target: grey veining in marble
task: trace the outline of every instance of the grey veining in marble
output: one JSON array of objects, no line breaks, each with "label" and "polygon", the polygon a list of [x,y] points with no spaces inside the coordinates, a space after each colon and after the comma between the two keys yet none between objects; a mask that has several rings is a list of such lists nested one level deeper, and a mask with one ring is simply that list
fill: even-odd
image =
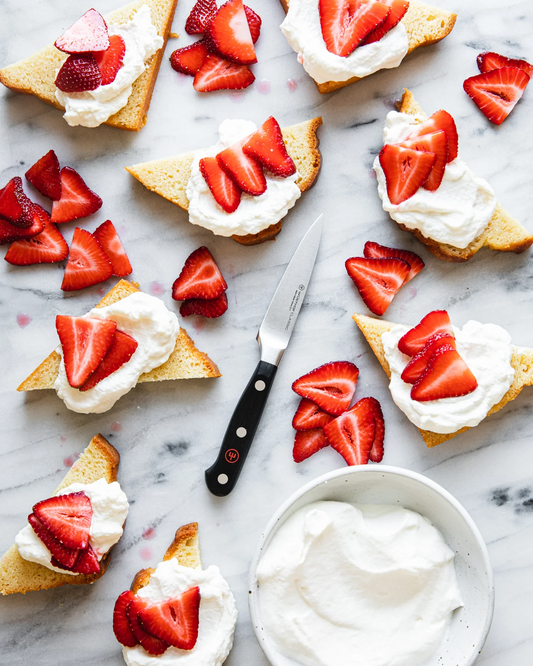
[{"label": "grey veining in marble", "polygon": [[[218,321],[183,321],[199,348],[209,353],[224,373],[220,380],[176,382],[138,386],[106,414],[85,416],[69,412],[51,391],[22,395],[14,389],[55,346],[54,315],[86,313],[102,293],[99,287],[65,295],[59,290],[64,266],[0,267],[0,356],[2,403],[0,486],[0,551],[8,549],[35,501],[50,495],[72,460],[99,431],[121,452],[120,480],[131,501],[130,517],[106,576],[96,584],[0,598],[0,664],[118,666],[124,662],[110,625],[113,602],[139,568],[157,564],[178,525],[199,521],[204,562],[218,564],[235,594],[240,612],[234,648],[227,666],[267,666],[254,637],[247,609],[247,570],[262,529],[277,506],[304,483],[345,463],[331,448],[298,465],[293,463],[291,418],[299,401],[289,387],[296,377],[326,361],[349,358],[361,368],[357,396],[373,395],[381,401],[387,425],[385,462],[425,473],[453,493],[471,514],[487,542],[495,571],[497,600],[493,628],[479,662],[480,666],[530,666],[533,662],[531,603],[533,596],[533,437],[531,433],[533,389],[527,389],[510,405],[466,434],[431,450],[390,399],[385,376],[350,317],[352,311],[368,312],[345,272],[344,260],[361,252],[366,239],[414,250],[423,257],[427,268],[395,298],[386,317],[405,323],[416,322],[431,309],[446,308],[458,326],[470,318],[505,325],[518,345],[533,346],[532,255],[480,252],[467,264],[453,265],[436,260],[410,234],[401,232],[381,209],[370,165],[380,147],[383,118],[406,85],[429,114],[443,106],[454,115],[459,129],[461,155],[477,174],[489,180],[503,206],[532,231],[531,187],[533,170],[530,122],[533,90],[529,90],[503,126],[491,126],[462,91],[462,80],[476,73],[475,55],[486,49],[532,59],[533,3],[523,0],[441,0],[437,3],[460,15],[453,33],[440,44],[416,51],[397,69],[382,72],[328,96],[320,96],[278,29],[284,13],[277,0],[250,0],[265,22],[258,46],[257,83],[244,93],[199,95],[192,90],[191,79],[173,73],[167,61],[172,49],[192,41],[182,29],[193,0],[179,0],[173,31],[184,35],[168,44],[145,129],[132,134],[104,126],[96,130],[67,127],[60,112],[31,97],[0,90],[0,186],[25,169],[52,147],[62,162],[76,168],[105,201],[102,210],[79,225],[92,231],[108,217],[117,225],[135,270],[133,277],[148,291],[164,286],[164,303],[177,312],[169,290],[188,254],[202,243],[210,246],[228,281],[229,311]],[[139,185],[123,166],[212,144],[222,119],[243,117],[259,122],[272,113],[283,126],[321,114],[325,121],[320,133],[324,165],[317,184],[289,214],[277,242],[247,248],[188,224],[186,213]],[[310,223],[323,210],[325,227],[314,276],[291,343],[284,357],[255,442],[236,490],[226,500],[213,497],[206,491],[202,473],[213,461],[232,410],[259,358],[255,335],[284,267]],[[54,39],[91,5],[60,0],[0,0],[0,66],[8,65]],[[99,0],[95,6],[104,12],[116,8],[121,0]],[[21,313],[32,319],[24,328],[16,322]],[[61,227],[69,241],[76,224]]]}]

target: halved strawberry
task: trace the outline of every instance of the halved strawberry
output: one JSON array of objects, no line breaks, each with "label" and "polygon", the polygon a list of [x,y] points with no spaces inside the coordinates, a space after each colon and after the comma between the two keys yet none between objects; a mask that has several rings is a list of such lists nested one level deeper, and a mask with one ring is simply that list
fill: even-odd
[{"label": "halved strawberry", "polygon": [[61,177],[62,191],[60,200],[53,202],[51,217],[51,221],[55,223],[65,223],[70,221],[88,216],[99,210],[103,203],[101,198],[87,186],[85,182],[82,178],[75,170],[70,167],[64,167],[61,171]]},{"label": "halved strawberry", "polygon": [[185,30],[189,35],[198,34],[203,34],[207,25],[215,15],[217,11],[217,7],[216,0],[197,0],[196,4],[193,7],[185,23]]},{"label": "halved strawberry", "polygon": [[257,59],[248,21],[242,0],[229,0],[220,7],[213,18],[207,25],[204,32],[204,39],[209,50],[232,62],[243,65],[247,65],[255,63]]},{"label": "halved strawberry", "polygon": [[264,122],[262,126],[247,138],[242,147],[245,154],[256,160],[265,168],[274,174],[281,177],[287,177],[296,173],[296,168],[292,159],[287,151],[279,124],[274,117],[271,116]]},{"label": "halved strawberry", "polygon": [[373,313],[380,316],[385,312],[398,291],[407,280],[411,267],[406,261],[397,258],[379,259],[355,257],[347,259],[345,263],[346,269],[350,277],[354,282],[364,302]]},{"label": "halved strawberry", "polygon": [[382,461],[384,453],[384,442],[385,428],[384,419],[380,403],[374,397],[368,397],[360,400],[355,406],[359,405],[359,409],[367,409],[371,411],[374,417],[375,427],[374,440],[370,451],[369,458],[372,462],[378,463]]},{"label": "halved strawberry", "polygon": [[243,150],[243,142],[238,142],[218,153],[216,157],[219,165],[234,181],[243,191],[251,195],[256,196],[263,194],[266,190],[267,186],[266,179],[261,164],[256,160],[248,156]]},{"label": "halved strawberry", "polygon": [[222,295],[227,288],[227,284],[216,262],[207,247],[201,246],[189,255],[180,274],[173,284],[172,296],[175,300],[198,299],[214,299]]},{"label": "halved strawberry", "polygon": [[376,42],[380,40],[399,23],[406,13],[409,7],[409,0],[379,0],[384,4],[388,5],[391,9],[390,13],[383,23],[369,33],[367,37],[363,40],[362,45],[364,45]]},{"label": "halved strawberry", "polygon": [[39,234],[44,230],[45,224],[49,219],[48,213],[35,203],[33,209],[32,225],[27,228],[21,228],[13,225],[6,220],[0,217],[0,245],[6,244],[15,241],[34,237]]},{"label": "halved strawberry", "polygon": [[26,172],[25,177],[42,195],[54,200],[60,200],[61,194],[60,163],[54,151],[51,150],[42,157]]},{"label": "halved strawberry", "polygon": [[14,177],[8,182],[4,188],[0,190],[0,216],[12,224],[17,227],[26,229],[32,226],[34,218],[34,205],[28,197],[24,194],[22,180],[20,177]]},{"label": "halved strawberry", "polygon": [[176,50],[171,54],[170,59],[172,68],[176,71],[188,75],[195,76],[203,64],[208,54],[204,40],[199,40],[193,44]]},{"label": "halved strawberry", "polygon": [[64,63],[59,71],[55,80],[55,84],[58,89],[66,93],[74,93],[94,90],[100,86],[102,81],[102,76],[94,55],[91,53],[81,53],[83,54],[70,55]]},{"label": "halved strawberry", "polygon": [[186,317],[192,315],[199,315],[208,318],[217,318],[226,312],[228,305],[227,295],[224,292],[222,295],[214,299],[188,299],[183,302],[180,307],[180,312],[181,316]]},{"label": "halved strawberry", "polygon": [[301,377],[293,382],[292,389],[300,396],[311,400],[329,414],[336,416],[342,413],[348,408],[355,391],[359,370],[355,365],[347,361],[337,361],[322,365]]},{"label": "halved strawberry", "polygon": [[142,609],[139,614],[142,625],[148,632],[176,648],[184,650],[190,650],[194,648],[198,638],[200,595],[200,588],[196,586],[179,595]]},{"label": "halved strawberry", "polygon": [[198,71],[195,76],[193,84],[194,89],[199,92],[208,92],[225,89],[236,90],[244,89],[252,84],[255,78],[248,66],[234,64],[214,54],[208,54],[203,64]]},{"label": "halved strawberry", "polygon": [[121,331],[116,330],[114,339],[106,355],[96,369],[78,389],[83,392],[91,389],[104,379],[128,362],[138,347],[138,342],[131,336]]},{"label": "halved strawberry", "polygon": [[55,42],[55,46],[60,50],[67,53],[82,53],[106,50],[109,46],[108,27],[102,15],[94,9],[90,9],[79,19],[64,32]]},{"label": "halved strawberry", "polygon": [[414,384],[421,376],[425,371],[429,361],[434,352],[443,345],[450,345],[455,348],[455,338],[448,333],[438,333],[429,338],[425,346],[421,351],[414,355],[404,369],[401,375],[401,379],[407,383]]},{"label": "halved strawberry", "polygon": [[399,145],[387,144],[380,150],[379,160],[385,174],[388,198],[392,204],[398,205],[413,196],[426,180],[432,169],[436,159],[434,154],[420,151],[412,150]]},{"label": "halved strawberry", "polygon": [[136,596],[134,596],[126,611],[127,615],[133,634],[142,647],[151,655],[161,655],[168,649],[169,644],[146,631],[141,623],[140,616],[140,612],[150,606],[148,602]]},{"label": "halved strawberry", "polygon": [[408,331],[398,342],[398,349],[403,353],[407,355],[412,356],[423,350],[430,338],[441,333],[445,333],[455,337],[449,316],[447,312],[443,310],[437,310],[429,313],[421,320],[419,324]]},{"label": "halved strawberry", "polygon": [[101,85],[108,85],[114,81],[119,70],[122,66],[126,50],[126,46],[123,38],[119,35],[112,35],[109,39],[109,47],[104,51],[93,53],[95,59],[101,74]]},{"label": "halved strawberry", "polygon": [[28,517],[28,521],[37,536],[51,553],[52,558],[68,569],[74,566],[79,554],[79,550],[66,547],[63,543],[52,534],[37,517],[33,512]]},{"label": "halved strawberry", "polygon": [[435,160],[432,168],[422,187],[430,191],[436,191],[439,187],[443,179],[447,162],[447,135],[442,129],[433,133],[424,135],[420,137],[405,140],[401,145],[405,147],[413,150],[431,153],[435,155]]},{"label": "halved strawberry", "polygon": [[464,360],[452,345],[444,345],[436,350],[430,359],[425,371],[412,388],[410,394],[412,399],[418,401],[428,401],[452,397],[457,397],[469,394],[477,388],[478,384],[475,377]]},{"label": "halved strawberry", "polygon": [[406,261],[410,266],[410,271],[405,281],[407,282],[414,278],[424,267],[425,265],[422,259],[416,254],[412,252],[400,249],[386,247],[375,242],[367,241],[364,247],[364,257],[369,258],[397,258]]},{"label": "halved strawberry", "polygon": [[258,14],[249,7],[244,4],[244,9],[248,23],[253,43],[255,44],[260,35],[262,21]]},{"label": "halved strawberry", "polygon": [[199,165],[200,170],[213,196],[218,204],[222,207],[225,212],[229,214],[233,212],[238,208],[241,199],[242,191],[232,178],[230,178],[220,166],[216,157],[205,157],[200,160]]},{"label": "halved strawberry", "polygon": [[328,51],[342,57],[349,56],[363,41],[370,33],[384,23],[391,12],[391,8],[384,3],[371,0],[362,2],[358,0],[319,0],[319,12],[322,35]]},{"label": "halved strawberry", "polygon": [[292,426],[295,430],[304,431],[313,429],[322,428],[334,418],[323,410],[311,400],[303,398],[300,403],[292,421]]},{"label": "halved strawberry", "polygon": [[100,364],[111,346],[116,333],[116,323],[110,320],[92,319],[87,319],[80,317],[71,317],[63,315],[56,315],[56,328],[61,342],[66,373],[70,385],[75,388],[81,386]]},{"label": "halved strawberry", "polygon": [[80,228],[75,228],[73,236],[69,256],[61,286],[62,291],[70,291],[82,289],[102,282],[110,278],[113,273],[112,265],[108,257],[94,236],[87,231]]},{"label": "halved strawberry", "polygon": [[132,267],[118,234],[112,222],[108,219],[98,227],[93,233],[93,235],[101,246],[111,263],[112,267],[113,275],[120,277],[126,276],[132,273]]},{"label": "halved strawberry", "polygon": [[96,554],[90,543],[85,549],[80,550],[78,558],[73,566],[71,570],[74,572],[86,575],[90,575],[99,572],[101,567]]},{"label": "halved strawberry", "polygon": [[296,463],[299,463],[308,458],[319,450],[328,446],[329,444],[321,427],[303,431],[297,431],[295,437],[293,449],[293,458]]},{"label": "halved strawberry", "polygon": [[64,238],[55,225],[51,223],[48,215],[46,213],[43,231],[38,234],[27,239],[18,240],[12,243],[5,256],[5,260],[10,264],[19,266],[46,263],[54,263],[62,261],[67,258],[69,251],[68,245]]},{"label": "halved strawberry", "polygon": [[465,80],[463,86],[464,90],[489,120],[498,126],[506,119],[522,96],[529,82],[530,78],[523,69],[516,67],[504,67],[476,75]]},{"label": "halved strawberry", "polygon": [[341,414],[324,428],[324,433],[331,446],[342,455],[348,465],[359,465],[368,463],[371,450],[375,439],[376,425],[373,407],[360,401],[349,410]]},{"label": "halved strawberry", "polygon": [[452,162],[458,156],[458,134],[454,119],[446,110],[439,110],[422,123],[415,125],[413,130],[406,139],[411,140],[428,134],[432,134],[440,130],[445,131],[447,139],[447,163]]},{"label": "halved strawberry", "polygon": [[512,59],[493,52],[485,52],[477,55],[477,64],[480,71],[482,73],[496,69],[500,69],[504,67],[516,67],[522,69],[530,78],[533,73],[533,65],[524,60],[518,59]]},{"label": "halved strawberry", "polygon": [[113,614],[113,631],[118,641],[123,645],[127,647],[135,647],[138,643],[138,641],[133,633],[127,614],[128,609],[135,596],[131,590],[127,590],[118,597],[115,603]]},{"label": "halved strawberry", "polygon": [[78,550],[87,548],[89,541],[89,534],[93,513],[91,501],[84,491],[58,495],[39,502],[33,506],[32,511],[38,519],[52,534],[56,538],[60,540],[62,544],[68,548]]}]

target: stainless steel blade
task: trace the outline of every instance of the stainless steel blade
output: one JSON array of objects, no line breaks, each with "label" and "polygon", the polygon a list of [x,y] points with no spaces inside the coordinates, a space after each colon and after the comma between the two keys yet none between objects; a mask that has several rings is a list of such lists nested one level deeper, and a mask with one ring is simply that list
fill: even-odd
[{"label": "stainless steel blade", "polygon": [[257,337],[261,350],[261,360],[272,364],[278,365],[288,344],[308,287],[313,270],[321,238],[323,215],[322,213],[312,225],[300,243],[287,267],[274,295],[262,323]]}]

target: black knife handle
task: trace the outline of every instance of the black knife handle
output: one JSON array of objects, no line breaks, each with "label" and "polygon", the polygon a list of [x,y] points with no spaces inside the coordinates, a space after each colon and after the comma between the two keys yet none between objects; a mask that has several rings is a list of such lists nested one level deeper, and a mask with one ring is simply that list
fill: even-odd
[{"label": "black knife handle", "polygon": [[217,496],[227,496],[235,486],[245,461],[257,429],[277,371],[277,366],[261,360],[242,395],[232,416],[222,443],[220,451],[216,461],[205,473],[206,484],[211,493]]}]

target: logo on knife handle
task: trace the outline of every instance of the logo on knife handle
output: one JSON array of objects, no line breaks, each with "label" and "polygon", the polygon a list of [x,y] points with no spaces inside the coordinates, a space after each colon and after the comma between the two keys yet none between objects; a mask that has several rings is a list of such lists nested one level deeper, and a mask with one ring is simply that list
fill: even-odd
[{"label": "logo on knife handle", "polygon": [[232,463],[233,463],[237,462],[239,458],[239,454],[237,450],[233,449],[229,449],[225,454],[225,458],[227,462]]}]

